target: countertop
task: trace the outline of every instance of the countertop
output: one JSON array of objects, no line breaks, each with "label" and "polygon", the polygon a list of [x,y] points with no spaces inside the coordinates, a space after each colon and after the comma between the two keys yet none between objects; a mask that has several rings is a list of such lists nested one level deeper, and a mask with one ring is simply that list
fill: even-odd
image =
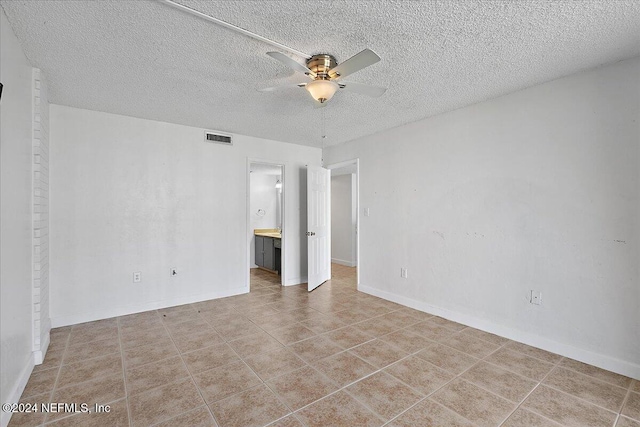
[{"label": "countertop", "polygon": [[266,237],[270,237],[274,238],[281,239],[281,231],[277,229],[254,229],[254,235]]}]

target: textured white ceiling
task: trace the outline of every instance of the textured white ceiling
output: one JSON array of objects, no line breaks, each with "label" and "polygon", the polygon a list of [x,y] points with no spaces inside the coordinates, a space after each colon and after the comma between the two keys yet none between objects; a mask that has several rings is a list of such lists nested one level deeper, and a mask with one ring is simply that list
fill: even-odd
[{"label": "textured white ceiling", "polygon": [[386,94],[376,99],[340,91],[325,109],[317,109],[304,88],[265,94],[255,89],[306,80],[304,76],[296,74],[264,54],[274,48],[154,1],[30,1],[0,1],[30,61],[46,73],[53,103],[321,147],[322,115],[325,114],[326,145],[339,143],[498,96],[582,70],[640,55],[640,1],[608,0],[576,1],[527,0],[515,1],[305,1],[180,1],[188,6],[307,53],[330,53],[340,62],[367,47],[381,55],[382,61],[347,78],[351,81],[388,86]]}]

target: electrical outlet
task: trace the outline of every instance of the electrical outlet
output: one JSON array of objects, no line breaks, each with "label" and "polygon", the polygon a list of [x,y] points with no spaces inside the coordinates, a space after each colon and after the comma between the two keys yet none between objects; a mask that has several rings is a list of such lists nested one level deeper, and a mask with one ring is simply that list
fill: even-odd
[{"label": "electrical outlet", "polygon": [[531,290],[530,295],[530,303],[536,305],[541,305],[542,301],[541,291],[537,291]]},{"label": "electrical outlet", "polygon": [[134,272],[133,275],[133,282],[136,283],[141,282],[141,272]]},{"label": "electrical outlet", "polygon": [[407,268],[401,268],[401,278],[408,278],[408,272]]},{"label": "electrical outlet", "polygon": [[176,276],[177,276],[178,272],[177,273],[177,268],[171,268],[170,271],[170,275],[171,277]]}]

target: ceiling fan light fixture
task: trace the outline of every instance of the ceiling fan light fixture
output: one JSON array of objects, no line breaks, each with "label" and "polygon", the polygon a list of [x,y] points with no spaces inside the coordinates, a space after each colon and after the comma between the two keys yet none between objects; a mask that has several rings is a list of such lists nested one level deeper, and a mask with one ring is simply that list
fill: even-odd
[{"label": "ceiling fan light fixture", "polygon": [[338,89],[339,85],[333,81],[327,80],[314,80],[306,85],[305,87],[314,99],[322,103],[329,101],[333,96]]}]

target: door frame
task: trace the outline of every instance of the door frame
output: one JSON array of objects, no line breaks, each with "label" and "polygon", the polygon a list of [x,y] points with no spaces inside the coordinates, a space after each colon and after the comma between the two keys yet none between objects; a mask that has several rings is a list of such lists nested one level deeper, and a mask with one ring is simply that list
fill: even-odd
[{"label": "door frame", "polygon": [[352,159],[335,163],[325,166],[328,169],[336,169],[355,164],[356,166],[355,178],[356,204],[356,277],[356,285],[360,286],[360,265],[361,259],[360,252],[360,235],[361,231],[360,222],[360,191],[359,168],[359,158]]},{"label": "door frame", "polygon": [[250,203],[251,177],[251,164],[263,164],[281,167],[282,195],[281,220],[282,224],[281,235],[281,278],[280,285],[284,287],[286,270],[285,254],[286,248],[286,233],[287,233],[285,208],[286,206],[286,180],[285,178],[286,166],[284,162],[247,157],[246,168],[246,227],[245,242],[247,242],[246,257],[246,287],[249,292],[250,290],[251,258],[251,244],[247,241],[247,237],[254,234],[251,228],[251,207]]}]

